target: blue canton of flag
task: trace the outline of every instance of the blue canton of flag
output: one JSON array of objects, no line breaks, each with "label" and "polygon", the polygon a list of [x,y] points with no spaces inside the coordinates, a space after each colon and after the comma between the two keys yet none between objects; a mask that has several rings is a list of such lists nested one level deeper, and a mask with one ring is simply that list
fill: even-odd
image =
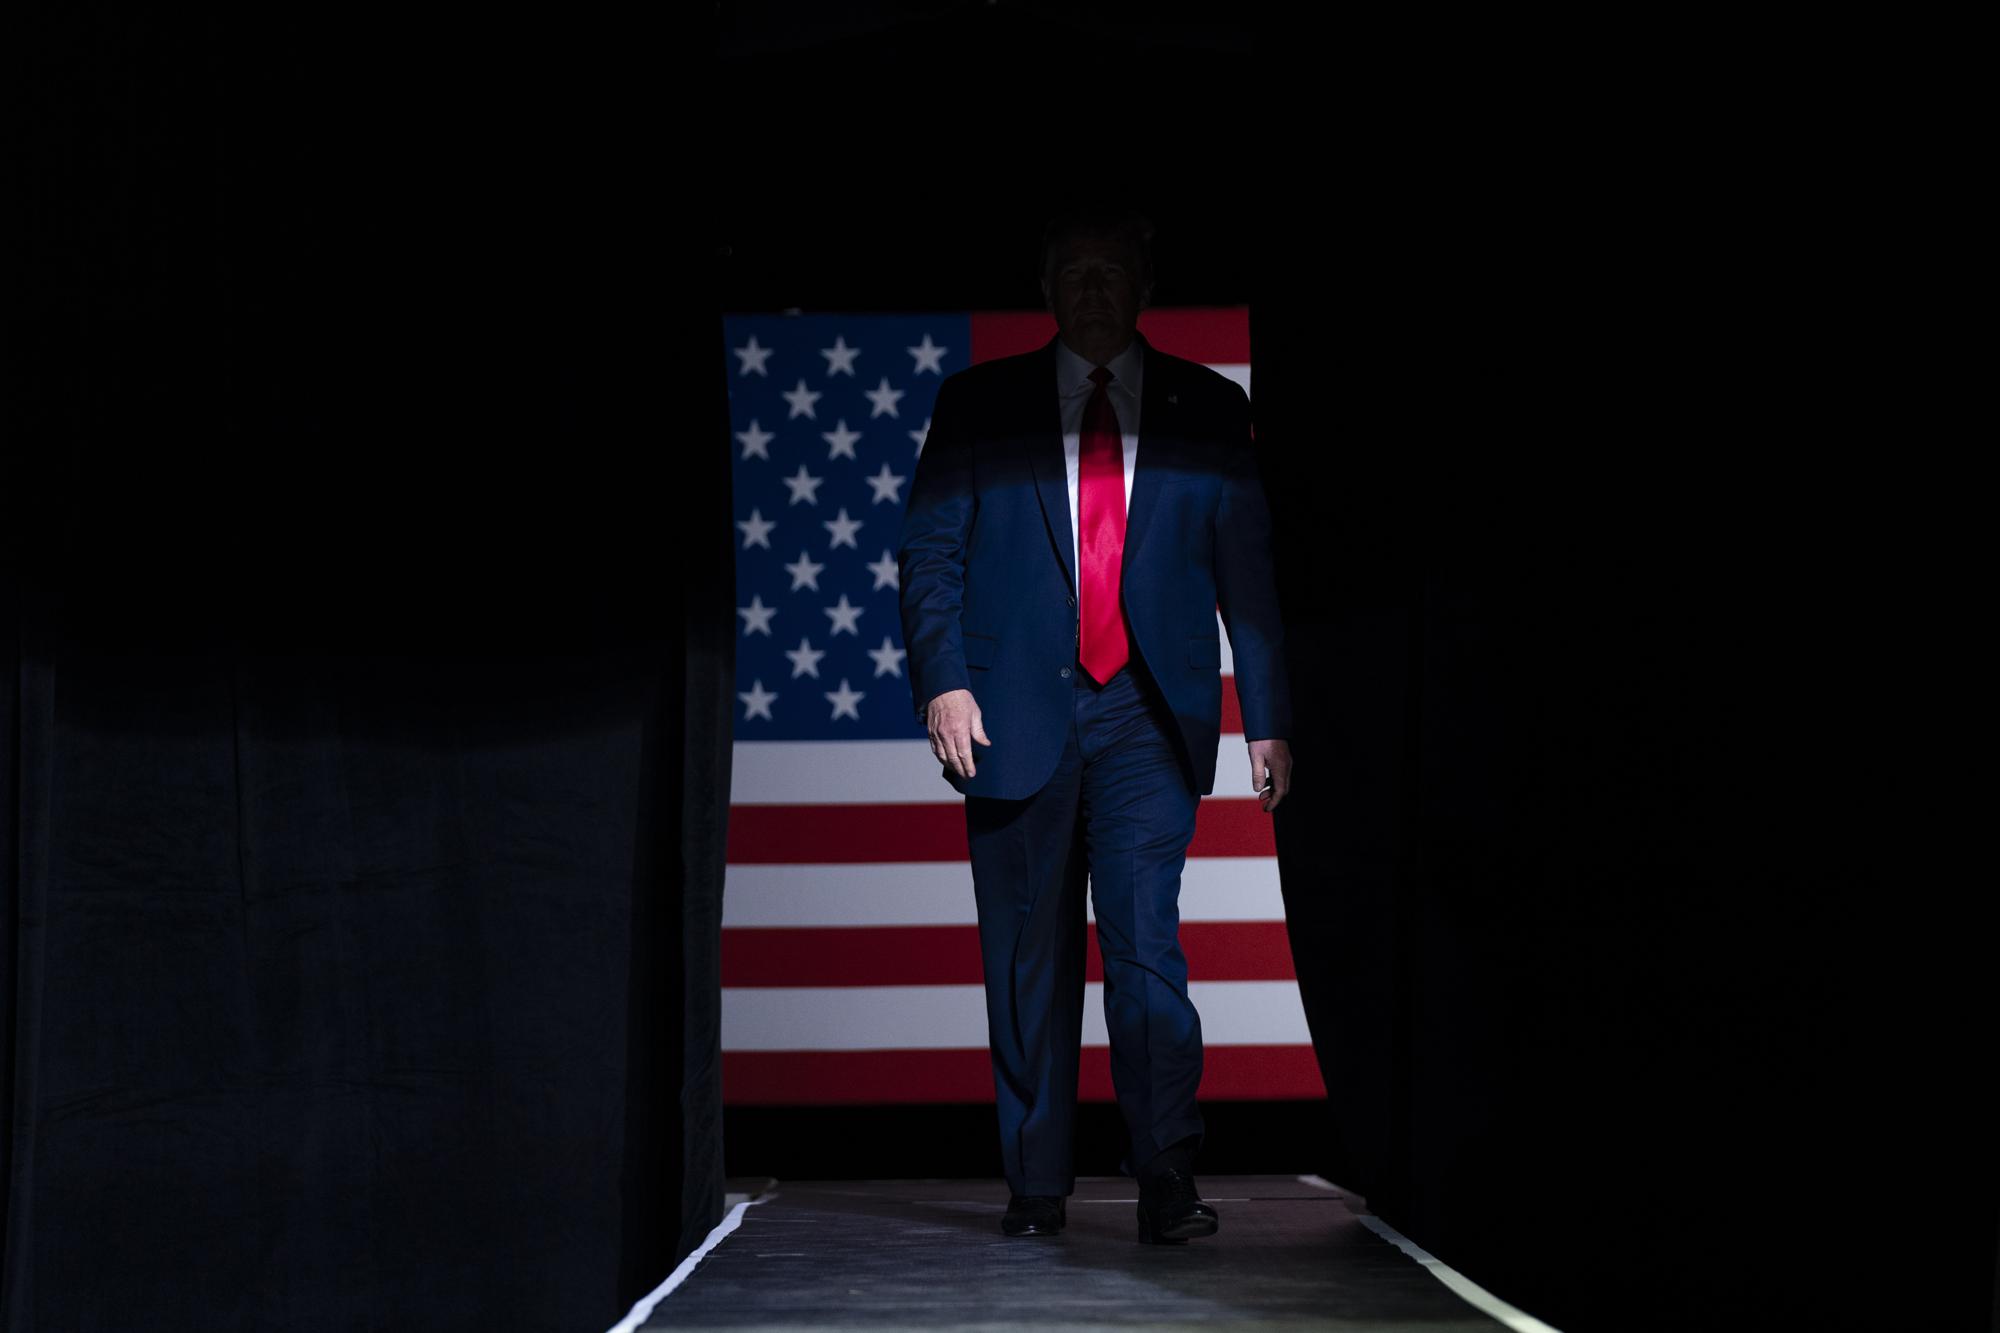
[{"label": "blue canton of flag", "polygon": [[927,734],[914,715],[899,616],[897,550],[905,507],[938,386],[944,377],[970,364],[970,316],[831,316],[728,316],[724,321],[731,415],[737,602],[736,735],[742,739],[798,740],[899,739]]}]

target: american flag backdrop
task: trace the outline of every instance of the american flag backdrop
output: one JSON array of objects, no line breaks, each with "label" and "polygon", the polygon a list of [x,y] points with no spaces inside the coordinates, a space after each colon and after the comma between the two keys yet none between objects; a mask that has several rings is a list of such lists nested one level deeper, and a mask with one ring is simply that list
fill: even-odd
[{"label": "american flag backdrop", "polygon": [[[735,1105],[991,1101],[993,1094],[975,907],[961,798],[943,779],[914,710],[899,629],[897,550],[904,507],[940,380],[970,363],[1040,348],[1056,331],[1046,313],[729,316],[724,323],[731,417],[738,623],[734,755],[722,938],[724,1101]],[[1324,1097],[1292,966],[1269,818],[1249,790],[1249,768],[1224,627],[1222,736],[1215,794],[1202,798],[1180,898],[1181,937],[1206,1047],[1200,1096],[1219,1100]],[[1248,312],[1239,308],[1147,311],[1140,327],[1160,350],[1201,361],[1249,386]],[[1080,1097],[1112,1102],[1100,955],[1090,930]]]}]

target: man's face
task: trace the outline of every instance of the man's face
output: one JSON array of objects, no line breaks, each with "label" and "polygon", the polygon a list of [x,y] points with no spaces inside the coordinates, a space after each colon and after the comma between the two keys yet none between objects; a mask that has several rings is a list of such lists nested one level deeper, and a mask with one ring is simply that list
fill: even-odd
[{"label": "man's face", "polygon": [[1044,290],[1050,311],[1072,345],[1122,346],[1136,328],[1139,314],[1146,304],[1146,295],[1141,288],[1136,256],[1119,239],[1081,234],[1061,242],[1051,256],[1050,272],[1044,278]]}]

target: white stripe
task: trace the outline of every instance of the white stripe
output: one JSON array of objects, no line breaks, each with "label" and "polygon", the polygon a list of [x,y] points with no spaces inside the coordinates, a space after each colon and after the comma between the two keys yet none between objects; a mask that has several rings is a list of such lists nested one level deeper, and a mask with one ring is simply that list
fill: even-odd
[{"label": "white stripe", "polygon": [[1245,390],[1246,396],[1251,390],[1251,365],[1247,363],[1204,363],[1211,369],[1238,383]]},{"label": "white stripe", "polygon": [[965,799],[941,777],[941,767],[925,739],[898,740],[810,741],[736,741],[733,747],[731,805],[790,804],[956,803]]},{"label": "white stripe", "polygon": [[[989,1036],[982,984],[931,986],[772,988],[722,988],[721,1045],[725,1051],[864,1050],[927,1048],[987,1048]],[[1189,982],[1189,997],[1199,1012],[1204,1045],[1287,1044],[1310,1045],[1310,1035],[1296,981]],[[1108,1046],[1102,983],[1086,983],[1082,1041],[1087,1046]]]},{"label": "white stripe", "polygon": [[[899,740],[811,741],[736,741],[733,748],[731,804],[738,805],[925,803],[956,804],[965,799],[942,777],[942,769],[925,739]],[[1218,740],[1215,796],[1252,797],[1248,752],[1243,732],[1222,733]]]},{"label": "white stripe", "polygon": [[[1519,1333],[1560,1333],[1551,1325],[1510,1305],[1428,1253],[1373,1214],[1359,1213],[1356,1218],[1367,1228],[1402,1251],[1425,1268],[1445,1286],[1481,1312]],[[1318,1175],[1301,1175],[1296,1178],[1302,1183],[1338,1194],[1342,1191]]]},{"label": "white stripe", "polygon": [[[937,862],[726,866],[723,928],[927,925],[977,925],[976,905],[969,861]],[[1286,917],[1276,857],[1194,857],[1185,862],[1178,909],[1181,921],[1284,921]],[[1094,909],[1086,893],[1086,915],[1094,921]]]},{"label": "white stripe", "polygon": [[607,1333],[631,1333],[647,1321],[655,1307],[691,1275],[697,1265],[723,1239],[738,1227],[748,1206],[765,1202],[778,1196],[773,1192],[736,1204],[725,1217],[708,1235],[701,1245],[684,1259],[661,1285],[633,1306],[626,1316]]}]

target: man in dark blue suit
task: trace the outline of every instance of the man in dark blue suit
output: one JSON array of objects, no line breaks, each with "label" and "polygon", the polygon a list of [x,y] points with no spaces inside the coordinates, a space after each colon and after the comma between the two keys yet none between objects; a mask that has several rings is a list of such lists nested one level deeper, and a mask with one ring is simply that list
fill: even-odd
[{"label": "man in dark blue suit", "polygon": [[913,484],[899,549],[901,613],[915,703],[947,781],[965,796],[1003,1157],[1012,1196],[1001,1227],[1009,1236],[1060,1233],[1074,1182],[1072,1153],[1084,986],[1084,883],[1095,905],[1114,1086],[1131,1138],[1141,1240],[1169,1244],[1215,1233],[1218,1214],[1199,1195],[1191,1168],[1205,1128],[1196,1104],[1203,1043],[1177,933],[1180,880],[1199,796],[1213,792],[1221,712],[1218,607],[1232,647],[1253,786],[1270,812],[1290,789],[1290,703],[1270,551],[1270,517],[1252,451],[1248,396],[1229,378],[1153,347],[1136,329],[1152,289],[1150,224],[1129,213],[1079,213],[1053,220],[1043,238],[1043,293],[1060,333],[1038,351],[971,366],[942,383]]}]

